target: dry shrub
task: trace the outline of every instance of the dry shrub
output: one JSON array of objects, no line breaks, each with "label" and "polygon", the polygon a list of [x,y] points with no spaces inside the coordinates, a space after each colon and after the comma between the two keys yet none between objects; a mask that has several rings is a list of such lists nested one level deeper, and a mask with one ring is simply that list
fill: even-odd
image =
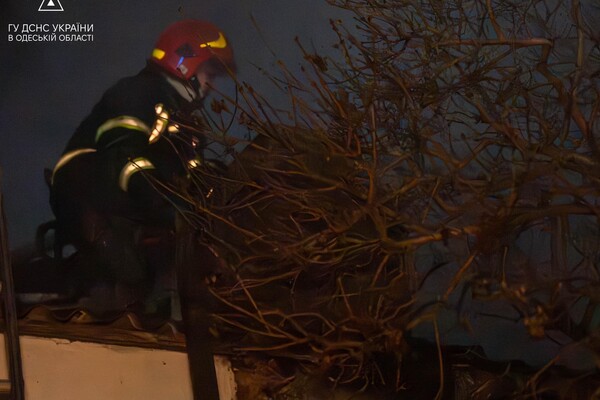
[{"label": "dry shrub", "polygon": [[[598,348],[597,334],[592,334],[598,297],[600,157],[599,100],[600,34],[592,18],[600,10],[590,2],[547,0],[516,2],[501,0],[444,1],[428,0],[330,0],[335,5],[354,11],[356,27],[349,31],[337,20],[330,24],[338,34],[339,59],[326,58],[300,47],[307,61],[302,74],[291,73],[285,66],[272,79],[290,98],[289,110],[276,109],[248,84],[239,84],[239,98],[213,103],[215,131],[225,132],[235,109],[254,141],[213,135],[234,160],[223,175],[203,169],[194,177],[203,193],[190,199],[197,207],[195,218],[205,231],[205,239],[225,262],[212,291],[224,307],[214,317],[222,333],[236,338],[234,350],[291,360],[338,383],[388,384],[400,389],[411,345],[406,336],[414,327],[432,322],[441,363],[445,349],[436,321],[439,309],[453,309],[468,331],[470,318],[464,304],[502,303],[515,312],[515,322],[524,326],[533,340],[545,338],[548,331],[558,331],[594,350]],[[545,375],[557,358],[518,389],[531,394],[542,388]]]}]

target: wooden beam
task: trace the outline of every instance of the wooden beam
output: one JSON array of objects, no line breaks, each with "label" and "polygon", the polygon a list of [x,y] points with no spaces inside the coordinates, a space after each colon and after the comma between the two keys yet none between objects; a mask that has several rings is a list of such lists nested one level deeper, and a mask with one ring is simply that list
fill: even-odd
[{"label": "wooden beam", "polygon": [[226,400],[219,397],[219,390],[214,360],[214,339],[209,331],[211,300],[206,286],[205,279],[209,273],[211,264],[218,262],[206,247],[201,246],[192,227],[180,218],[177,224],[176,262],[178,287],[186,339],[186,345],[193,391],[195,400]]},{"label": "wooden beam", "polygon": [[2,297],[3,303],[4,319],[6,326],[6,351],[8,355],[9,367],[9,375],[11,383],[11,400],[24,400],[24,383],[22,369],[21,356],[17,318],[15,296],[14,285],[10,260],[10,253],[2,193],[0,193],[0,271],[2,282]]}]

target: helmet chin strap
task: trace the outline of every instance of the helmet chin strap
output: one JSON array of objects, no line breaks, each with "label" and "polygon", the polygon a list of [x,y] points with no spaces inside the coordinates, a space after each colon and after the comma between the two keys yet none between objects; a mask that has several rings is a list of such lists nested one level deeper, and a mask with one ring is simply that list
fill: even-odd
[{"label": "helmet chin strap", "polygon": [[200,84],[195,76],[185,81],[176,79],[165,73],[164,76],[168,83],[171,84],[183,99],[190,103],[201,103],[205,95],[202,90]]},{"label": "helmet chin strap", "polygon": [[196,76],[192,76],[188,81],[192,87],[193,90],[196,95],[194,100],[202,99],[206,96],[202,89],[201,85]]}]

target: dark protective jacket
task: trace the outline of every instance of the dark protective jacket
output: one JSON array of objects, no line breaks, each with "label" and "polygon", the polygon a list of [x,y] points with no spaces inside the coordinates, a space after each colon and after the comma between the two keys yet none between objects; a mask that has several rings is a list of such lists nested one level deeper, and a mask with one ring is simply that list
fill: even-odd
[{"label": "dark protective jacket", "polygon": [[94,224],[108,216],[120,216],[136,223],[167,227],[174,223],[174,211],[173,202],[179,198],[167,189],[184,179],[190,168],[200,161],[203,144],[201,136],[181,127],[198,124],[188,118],[185,109],[191,107],[182,84],[178,91],[164,74],[150,63],[137,75],[120,80],[106,92],[77,129],[69,141],[63,154],[52,171],[51,182],[51,203],[64,244],[79,244],[94,241]]}]

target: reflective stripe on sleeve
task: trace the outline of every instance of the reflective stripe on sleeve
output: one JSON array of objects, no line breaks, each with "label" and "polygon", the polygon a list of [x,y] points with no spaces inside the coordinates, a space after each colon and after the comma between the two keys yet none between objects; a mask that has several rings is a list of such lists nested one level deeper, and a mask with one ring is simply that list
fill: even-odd
[{"label": "reflective stripe on sleeve", "polygon": [[200,167],[202,164],[202,159],[198,156],[193,159],[188,160],[187,164],[189,169],[194,169]]},{"label": "reflective stripe on sleeve", "polygon": [[74,158],[82,154],[96,152],[96,149],[90,148],[83,148],[81,149],[73,150],[63,154],[55,166],[52,173],[51,180],[51,184],[53,183],[55,174],[61,168]]},{"label": "reflective stripe on sleeve", "polygon": [[130,178],[137,172],[150,169],[155,169],[155,167],[148,159],[144,158],[136,158],[136,159],[129,161],[122,169],[120,173],[119,180],[119,186],[123,191],[127,192]]},{"label": "reflective stripe on sleeve", "polygon": [[113,129],[118,128],[123,128],[130,129],[146,133],[146,134],[150,134],[150,129],[144,122],[139,119],[135,117],[129,116],[118,116],[120,117],[113,118],[106,121],[98,128],[96,133],[95,142],[98,143],[102,135],[107,132]]},{"label": "reflective stripe on sleeve", "polygon": [[152,144],[156,142],[160,137],[167,127],[169,123],[169,113],[165,109],[162,103],[155,104],[155,110],[157,118],[151,130],[149,139],[149,143]]}]

